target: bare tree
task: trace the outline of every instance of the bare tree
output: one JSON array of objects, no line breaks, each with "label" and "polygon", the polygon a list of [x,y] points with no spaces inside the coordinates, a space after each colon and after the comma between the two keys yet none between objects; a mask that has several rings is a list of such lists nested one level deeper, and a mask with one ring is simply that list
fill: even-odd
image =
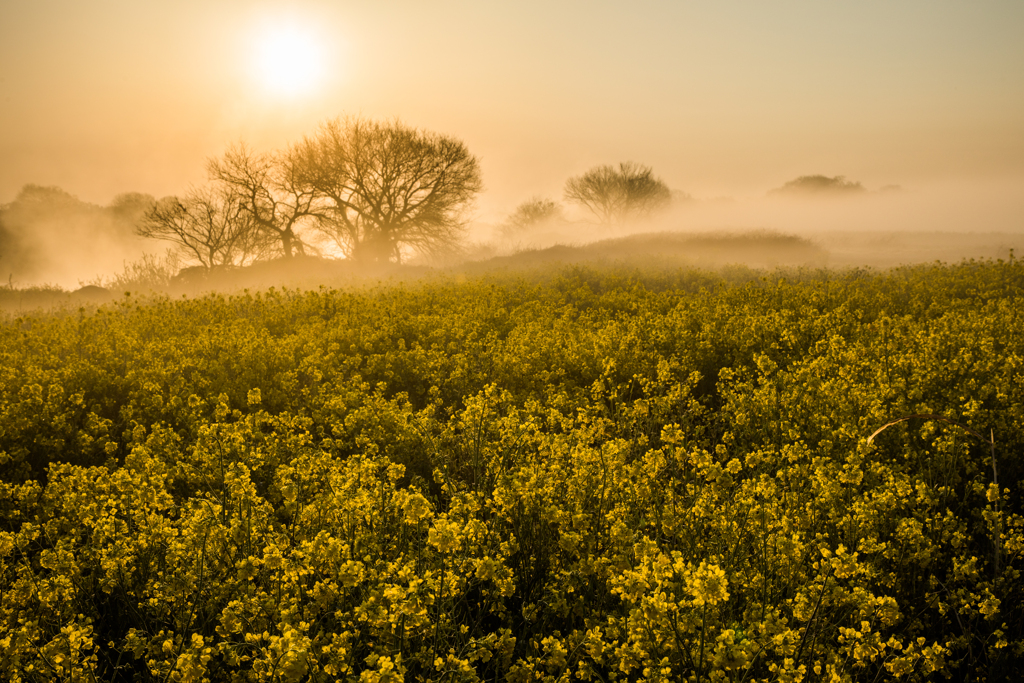
[{"label": "bare tree", "polygon": [[257,230],[279,242],[282,255],[289,259],[296,253],[305,253],[304,245],[298,230],[303,223],[321,218],[322,200],[316,189],[304,182],[297,173],[294,155],[256,153],[241,143],[227,150],[223,157],[209,161],[209,171],[212,178],[231,192],[242,211],[250,219]]},{"label": "bare tree", "polygon": [[170,241],[207,269],[228,265],[243,265],[260,256],[268,244],[256,227],[246,208],[237,196],[227,188],[220,187],[192,188],[183,198],[167,197],[152,204],[136,230],[140,236]]},{"label": "bare tree", "polygon": [[549,225],[564,220],[562,208],[559,204],[549,199],[536,197],[519,205],[508,217],[499,229],[500,234],[507,239],[514,238],[541,226]]},{"label": "bare tree", "polygon": [[610,225],[646,216],[668,205],[672,197],[671,192],[665,183],[654,176],[651,168],[631,162],[622,162],[616,167],[604,165],[593,168],[582,175],[568,179],[564,193],[566,199],[581,205],[593,214],[602,225]]},{"label": "bare tree", "polygon": [[348,256],[358,260],[373,262],[401,261],[404,247],[426,254],[435,254],[455,248],[462,237],[465,211],[482,186],[478,162],[460,140],[411,128],[397,121],[379,122],[347,117],[322,124],[316,134],[289,150],[293,165],[309,193],[326,197],[327,207],[318,225]]}]

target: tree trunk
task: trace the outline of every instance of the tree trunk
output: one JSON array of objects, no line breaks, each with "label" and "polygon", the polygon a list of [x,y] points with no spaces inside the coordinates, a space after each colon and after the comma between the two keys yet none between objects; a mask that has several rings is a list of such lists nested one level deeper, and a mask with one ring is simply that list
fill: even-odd
[{"label": "tree trunk", "polygon": [[283,256],[286,259],[291,259],[293,255],[293,235],[290,228],[282,231],[281,233]]},{"label": "tree trunk", "polygon": [[356,247],[353,252],[355,259],[362,262],[377,264],[390,262],[392,255],[392,246],[387,238],[379,234],[375,234],[366,237]]}]

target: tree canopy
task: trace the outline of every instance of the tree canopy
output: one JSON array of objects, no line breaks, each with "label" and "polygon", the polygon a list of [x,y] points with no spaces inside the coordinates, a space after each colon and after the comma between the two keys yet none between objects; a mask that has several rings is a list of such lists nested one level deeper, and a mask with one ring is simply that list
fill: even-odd
[{"label": "tree canopy", "polygon": [[566,184],[564,193],[566,200],[579,204],[595,216],[600,224],[607,225],[616,224],[645,217],[657,210],[666,207],[671,201],[672,194],[667,185],[654,175],[650,167],[631,162],[622,162],[616,167],[605,165],[595,167],[583,174],[569,179]]},{"label": "tree canopy", "polygon": [[454,138],[411,128],[398,121],[378,122],[354,117],[327,121],[318,131],[290,150],[289,157],[301,186],[325,203],[318,216],[320,229],[332,239],[348,257],[369,262],[402,261],[404,247],[427,254],[446,251],[458,244],[463,232],[466,211],[482,186],[479,163],[462,142]]},{"label": "tree canopy", "polygon": [[301,224],[315,219],[321,215],[320,195],[299,178],[293,156],[285,153],[257,153],[242,143],[230,148],[221,158],[210,160],[208,168],[211,178],[234,196],[233,201],[238,202],[244,215],[253,222],[254,228],[279,242],[282,256],[289,259],[296,253],[305,253],[304,244],[297,230]]},{"label": "tree canopy", "polygon": [[530,231],[540,226],[551,224],[564,219],[562,207],[551,199],[535,197],[522,203],[513,211],[499,228],[499,232],[503,237],[510,238],[518,236]]},{"label": "tree canopy", "polygon": [[171,240],[205,267],[237,263],[276,251],[286,258],[306,252],[317,231],[337,244],[346,257],[369,262],[401,261],[405,249],[429,254],[455,249],[462,235],[466,210],[481,187],[479,164],[460,140],[411,128],[396,121],[380,122],[348,117],[325,122],[316,133],[278,153],[259,153],[240,143],[208,163],[210,185],[192,190],[184,198],[168,198],[152,206],[138,231],[140,235]]}]

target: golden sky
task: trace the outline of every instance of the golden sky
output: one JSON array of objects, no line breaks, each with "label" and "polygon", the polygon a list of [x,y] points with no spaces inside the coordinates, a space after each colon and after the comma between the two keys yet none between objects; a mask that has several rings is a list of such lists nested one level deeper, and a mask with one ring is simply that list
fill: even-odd
[{"label": "golden sky", "polygon": [[103,204],[124,190],[169,195],[204,179],[204,162],[238,139],[271,150],[313,131],[319,122],[343,114],[399,118],[408,124],[460,137],[481,160],[486,188],[478,209],[483,219],[498,217],[534,194],[559,198],[565,179],[597,164],[631,160],[650,165],[672,187],[700,197],[757,195],[803,174],[845,175],[870,187],[992,181],[1019,197],[1024,171],[1024,3],[1019,0],[965,2],[948,0],[766,1],[612,1],[421,2],[406,1],[258,2],[98,0],[12,0],[0,4],[0,203],[10,201],[25,183],[57,185],[85,200]]}]

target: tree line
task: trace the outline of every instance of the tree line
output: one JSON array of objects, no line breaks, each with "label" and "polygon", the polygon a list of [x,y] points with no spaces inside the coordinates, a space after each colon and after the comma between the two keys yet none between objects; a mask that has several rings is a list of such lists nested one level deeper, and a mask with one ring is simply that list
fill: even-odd
[{"label": "tree line", "polygon": [[[335,246],[346,258],[365,263],[401,262],[406,254],[437,255],[457,251],[473,198],[482,188],[480,165],[461,140],[412,128],[396,120],[380,122],[354,118],[340,118],[323,123],[315,133],[277,153],[258,153],[241,143],[230,148],[223,156],[208,161],[208,185],[192,188],[182,197],[168,197],[154,203],[137,230],[143,236],[171,241],[205,268],[245,264],[272,256],[288,258],[309,252],[315,240]],[[612,166],[599,166],[566,182],[565,197],[590,212],[600,225],[610,225],[645,216],[667,205],[672,198],[668,187],[647,167],[630,162]],[[522,204],[508,220],[521,228],[548,219],[562,210],[552,201],[534,199]]]},{"label": "tree line", "polygon": [[[110,207],[91,207],[57,188],[27,187],[13,203],[0,207],[0,256],[5,270],[28,276],[42,267],[28,267],[30,261],[49,258],[48,276],[64,271],[64,260],[50,258],[55,245],[64,244],[81,232],[77,214],[103,214],[103,221],[90,220],[90,232],[112,224],[121,237],[113,256],[136,258],[142,254],[138,237],[169,241],[179,256],[205,270],[249,264],[275,258],[291,259],[297,255],[335,253],[364,264],[399,263],[412,254],[435,256],[458,253],[475,197],[483,188],[479,161],[460,139],[407,126],[399,121],[343,117],[323,122],[314,133],[277,151],[263,152],[239,142],[207,162],[207,180],[181,194],[160,199],[141,193],[120,194]],[[564,198],[591,216],[591,223],[605,228],[641,219],[670,205],[674,195],[650,167],[631,162],[598,166],[565,182]],[[561,204],[536,197],[516,207],[498,231],[507,237],[563,218]],[[57,239],[35,240],[36,224],[46,220]],[[70,204],[77,208],[75,221],[67,219]]]},{"label": "tree line", "polygon": [[[117,245],[107,250],[116,258],[142,256],[140,237],[171,242],[177,255],[205,270],[307,254],[336,253],[363,264],[400,263],[409,255],[439,256],[459,253],[474,198],[483,188],[479,161],[460,139],[407,126],[396,119],[382,121],[343,117],[323,122],[315,132],[281,150],[263,153],[239,142],[207,162],[207,181],[179,195],[159,199],[140,193],[120,194],[108,208],[88,205],[58,188],[27,185],[13,203],[0,207],[0,268],[20,277],[63,272],[67,254],[53,254],[52,244],[69,245],[69,240],[95,244],[97,231],[108,233]],[[599,165],[566,181],[562,197],[589,216],[587,223],[600,229],[636,223],[690,196],[672,190],[647,166],[630,161],[613,165]],[[568,223],[561,203],[536,196],[521,204],[497,228],[497,237],[512,241],[539,229]],[[864,194],[864,186],[840,176],[801,176],[769,194]]]},{"label": "tree line", "polygon": [[275,255],[287,259],[309,251],[313,238],[332,243],[348,258],[370,263],[401,262],[408,249],[427,254],[442,252],[456,245],[466,222],[467,210],[482,187],[479,163],[462,142],[454,138],[411,128],[397,121],[379,122],[347,117],[326,122],[315,133],[281,151],[263,154],[239,143],[208,163],[208,184],[190,189],[183,197],[167,197],[154,203],[138,227],[139,235],[171,241],[206,268],[244,264]]}]

